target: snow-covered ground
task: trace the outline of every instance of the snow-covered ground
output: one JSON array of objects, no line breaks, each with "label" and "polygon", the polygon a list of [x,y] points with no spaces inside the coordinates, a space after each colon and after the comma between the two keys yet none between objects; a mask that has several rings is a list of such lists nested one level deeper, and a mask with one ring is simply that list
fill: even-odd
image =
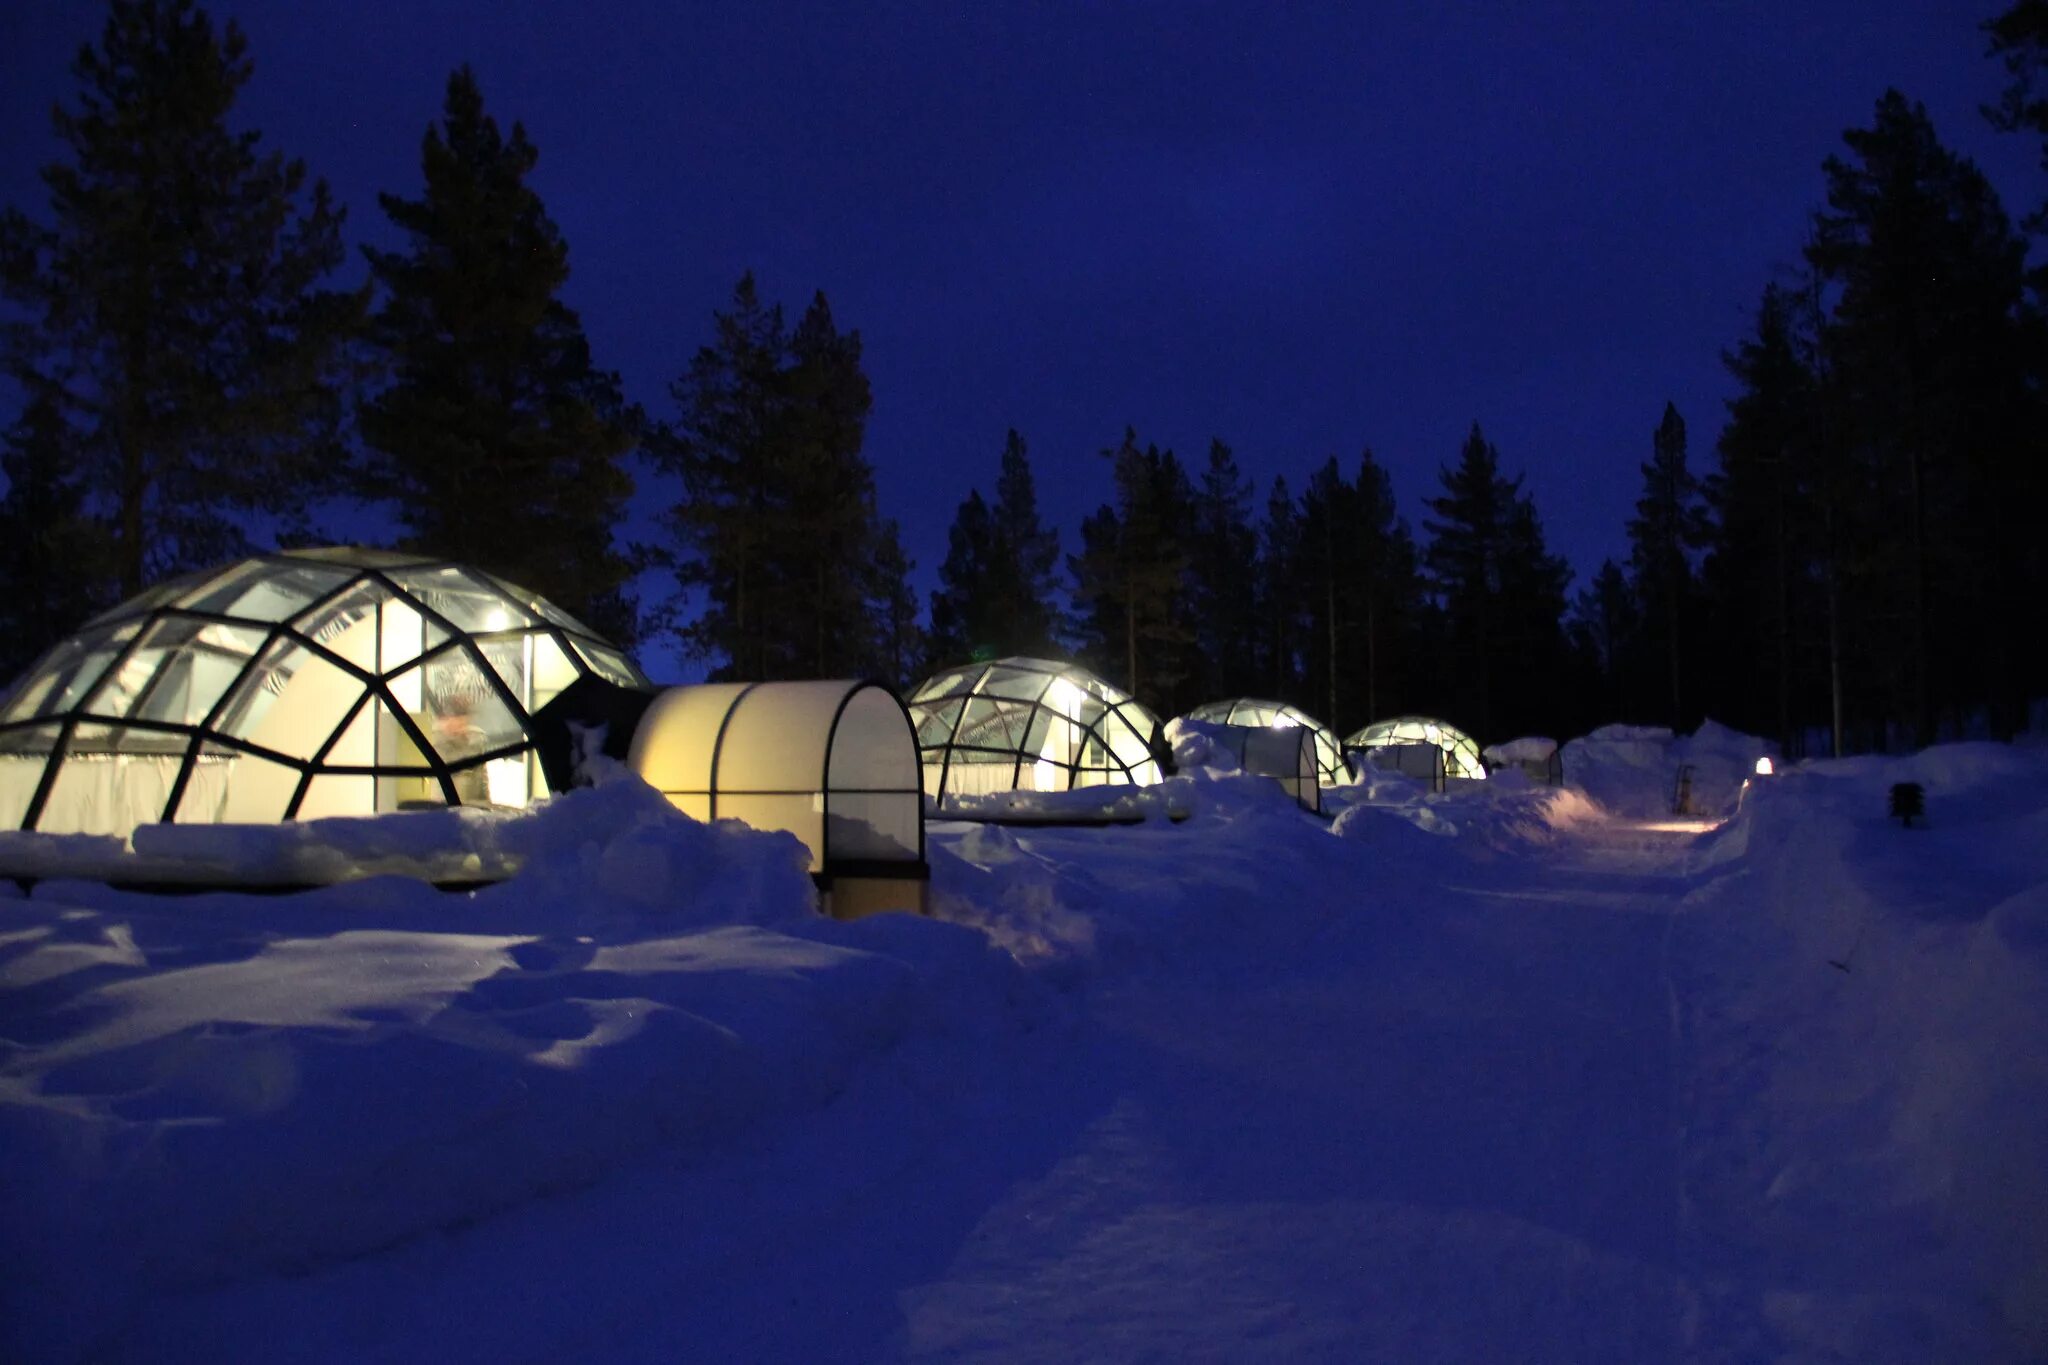
[{"label": "snow-covered ground", "polygon": [[[1507,779],[1429,794],[1393,778],[1346,790],[1334,821],[1303,814],[1272,785],[1207,767],[1146,802],[1144,823],[1100,828],[932,827],[933,919],[818,920],[793,840],[674,818],[626,784],[578,795],[521,832],[521,876],[467,896],[380,878],[296,897],[144,897],[62,882],[0,903],[0,1359],[149,1361],[670,1360],[2043,1360],[2048,1340],[2048,754],[1954,745],[1908,759],[1814,764],[1741,788],[1756,742],[1713,732],[1676,741],[1644,733],[1566,748],[1567,792]],[[1902,779],[1927,787],[1926,829],[1886,821],[1885,789]],[[1695,764],[1697,819],[1669,817],[1678,762]]]}]

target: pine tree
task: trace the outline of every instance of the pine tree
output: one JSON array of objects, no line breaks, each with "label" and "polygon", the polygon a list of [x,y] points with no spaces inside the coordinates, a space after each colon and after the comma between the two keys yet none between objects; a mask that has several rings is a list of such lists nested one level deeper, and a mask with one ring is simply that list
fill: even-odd
[{"label": "pine tree", "polygon": [[1213,439],[1202,478],[1196,492],[1188,540],[1189,588],[1196,671],[1193,682],[1205,702],[1261,691],[1264,686],[1257,664],[1261,641],[1256,564],[1259,539],[1250,522],[1252,484],[1242,475],[1229,445]]},{"label": "pine tree", "polygon": [[[1995,126],[2006,131],[2033,133],[2041,139],[2041,168],[2048,171],[2048,88],[2044,88],[2043,75],[2048,69],[2048,0],[2018,0],[2010,8],[1981,26],[1991,40],[1990,53],[2000,58],[2011,78],[1998,103],[1984,110]],[[2048,227],[2048,205],[2044,205],[2027,218],[2027,228],[2037,232]]]},{"label": "pine tree", "polygon": [[1637,650],[1640,625],[1636,597],[1623,570],[1609,558],[1574,600],[1567,630],[1568,640],[1582,672],[1590,681],[1590,693],[1582,720],[1585,727],[1632,718],[1633,695],[1626,676]]},{"label": "pine tree", "polygon": [[995,540],[989,508],[978,489],[972,490],[957,510],[948,533],[948,552],[939,569],[939,582],[930,599],[929,667],[938,669],[979,657],[998,658],[1008,653],[992,637],[996,623],[991,605],[995,597],[993,563]]},{"label": "pine tree", "polygon": [[1057,534],[1041,526],[1027,450],[1022,437],[1012,429],[1006,437],[993,508],[974,489],[959,508],[949,532],[948,553],[931,599],[933,667],[942,667],[975,657],[1040,656],[1055,652],[1053,590],[1059,552]]},{"label": "pine tree", "polygon": [[383,211],[407,235],[404,251],[365,251],[382,296],[370,333],[391,375],[389,385],[362,405],[358,418],[368,450],[357,474],[362,494],[391,504],[410,548],[448,556],[503,575],[624,640],[636,634],[635,609],[623,590],[634,566],[612,541],[632,484],[622,461],[637,445],[639,421],[621,397],[617,375],[594,369],[580,320],[558,296],[569,275],[567,244],[527,181],[539,156],[519,123],[505,136],[487,112],[474,74],[465,66],[448,81],[442,122],[426,131],[422,154],[424,189],[419,199],[380,194]]},{"label": "pine tree", "polygon": [[1799,300],[1776,284],[1767,287],[1757,310],[1753,334],[1722,358],[1738,387],[1717,445],[1720,469],[1705,481],[1705,495],[1712,510],[1710,546],[1701,574],[1715,634],[1710,656],[1725,663],[1717,690],[1729,720],[1741,727],[1777,735],[1789,754],[1808,693],[1799,645],[1806,622],[1817,620],[1823,608],[1813,600],[1819,572],[1818,517],[1812,498],[1817,424],[1815,380],[1804,359],[1797,331]]},{"label": "pine tree", "polygon": [[341,213],[319,180],[307,187],[304,164],[261,149],[259,133],[230,129],[228,115],[254,71],[242,32],[232,21],[220,32],[189,0],[114,0],[97,46],[82,48],[72,68],[79,87],[76,106],[56,110],[53,123],[72,160],[43,168],[52,221],[44,226],[14,208],[0,218],[0,293],[27,315],[7,329],[6,364],[25,390],[49,395],[73,435],[83,491],[111,522],[119,588],[130,594],[161,573],[218,560],[246,544],[239,516],[258,512],[294,523],[328,484],[340,453],[344,343],[360,318],[362,298],[317,288],[342,261]]},{"label": "pine tree", "polygon": [[782,430],[778,454],[785,508],[776,556],[785,569],[778,617],[801,634],[794,642],[798,676],[833,677],[871,668],[869,644],[879,632],[869,604],[875,599],[876,550],[883,538],[872,469],[861,453],[872,396],[862,367],[860,334],[838,330],[825,295],[818,291],[792,334],[788,362],[780,377]]},{"label": "pine tree", "polygon": [[1117,503],[1102,507],[1082,525],[1082,554],[1069,560],[1075,580],[1084,653],[1095,666],[1156,707],[1174,711],[1193,668],[1189,650],[1193,642],[1186,582],[1188,556],[1180,535],[1190,518],[1194,492],[1176,455],[1152,445],[1139,449],[1134,431],[1128,429],[1120,446],[1102,453],[1111,463]]},{"label": "pine tree", "polygon": [[670,386],[681,411],[680,424],[661,448],[664,466],[682,478],[684,497],[669,511],[668,522],[681,551],[675,562],[680,587],[703,598],[702,608],[677,634],[697,657],[721,660],[719,675],[760,680],[792,675],[789,659],[770,660],[771,560],[777,547],[783,469],[779,457],[781,375],[788,343],[781,307],[762,303],[751,272],[736,285],[731,312],[714,314],[716,341],[697,352],[684,376]]},{"label": "pine tree", "polygon": [[760,680],[838,676],[876,668],[876,642],[889,632],[877,614],[892,610],[902,586],[886,567],[886,525],[878,513],[872,469],[860,452],[872,395],[862,367],[859,333],[839,331],[823,293],[816,295],[795,330],[786,329],[781,308],[764,305],[750,273],[736,287],[731,311],[715,315],[716,340],[700,349],[671,391],[681,409],[679,422],[658,447],[663,464],[682,479],[685,497],[668,513],[678,552],[673,559],[680,589],[702,596],[702,608],[678,634],[695,653],[718,661],[714,676]]},{"label": "pine tree", "polygon": [[870,596],[866,612],[878,630],[870,670],[903,692],[916,684],[918,672],[928,653],[928,643],[918,621],[918,604],[908,580],[914,565],[902,546],[900,528],[892,518],[881,522],[877,535],[872,571],[868,576]]},{"label": "pine tree", "polygon": [[1692,614],[1695,591],[1691,555],[1705,545],[1708,528],[1700,485],[1687,466],[1686,425],[1674,405],[1668,402],[1653,438],[1653,459],[1641,467],[1645,489],[1628,524],[1632,582],[1653,646],[1664,656],[1670,724],[1676,731],[1690,729],[1683,690],[1686,622]]},{"label": "pine tree", "polygon": [[1897,604],[1888,634],[1896,646],[1869,662],[1889,669],[1887,709],[1921,744],[1933,740],[1937,718],[1995,692],[2009,720],[2034,668],[2016,655],[1990,604],[2040,571],[2026,519],[2044,491],[2016,317],[2022,302],[2024,250],[1987,180],[1972,163],[1942,146],[1923,108],[1890,90],[1878,103],[1872,126],[1843,134],[1850,155],[1826,160],[1827,208],[1818,215],[1806,256],[1834,303],[1823,338],[1833,382],[1840,388],[1841,438],[1862,468],[1879,520],[1866,544],[1872,599]]},{"label": "pine tree", "polygon": [[1302,564],[1304,538],[1299,510],[1284,477],[1276,476],[1268,495],[1265,518],[1260,529],[1257,571],[1259,611],[1262,629],[1260,656],[1262,691],[1278,699],[1291,701],[1304,694],[1302,643],[1307,633]]},{"label": "pine tree", "polygon": [[1057,531],[1041,524],[1033,475],[1024,438],[1013,429],[1007,433],[997,481],[991,522],[1001,572],[1000,617],[1004,632],[1004,652],[1040,656],[1056,652],[1057,592],[1060,551]]},{"label": "pine tree", "polygon": [[0,500],[0,690],[37,657],[107,604],[112,592],[113,546],[107,525],[87,513],[83,485],[75,474],[71,438],[55,399],[38,394],[8,434],[0,465],[9,486]]},{"label": "pine tree", "polygon": [[1444,494],[1427,502],[1435,518],[1424,523],[1431,538],[1424,557],[1442,609],[1447,636],[1445,654],[1449,670],[1443,694],[1455,704],[1453,717],[1484,737],[1544,727],[1553,719],[1565,662],[1561,621],[1570,569],[1548,552],[1533,502],[1521,489],[1521,477],[1510,479],[1500,474],[1498,453],[1475,423],[1462,449],[1459,465],[1440,471]]}]

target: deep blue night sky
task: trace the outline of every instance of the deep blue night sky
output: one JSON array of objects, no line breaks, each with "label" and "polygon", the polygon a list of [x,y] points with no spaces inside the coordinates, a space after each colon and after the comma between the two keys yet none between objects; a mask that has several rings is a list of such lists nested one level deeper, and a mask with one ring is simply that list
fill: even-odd
[{"label": "deep blue night sky", "polygon": [[[572,246],[570,288],[598,355],[657,416],[673,412],[666,392],[746,268],[794,311],[823,287],[842,325],[861,329],[876,400],[866,449],[928,587],[958,500],[992,480],[1005,427],[1026,433],[1047,511],[1068,540],[1109,484],[1099,452],[1129,425],[1199,465],[1212,434],[1231,442],[1259,488],[1370,444],[1388,465],[1411,524],[1475,418],[1532,488],[1552,541],[1584,575],[1616,553],[1663,402],[1677,401],[1705,464],[1728,392],[1718,361],[1776,264],[1791,260],[1821,191],[1820,164],[1889,84],[1926,103],[1943,137],[1986,167],[2016,216],[2041,198],[2031,142],[1996,134],[1977,113],[2004,79],[1975,26],[2000,5],[1892,0],[1806,4],[1236,5],[845,5],[283,0],[211,7],[244,25],[257,66],[241,115],[335,185],[356,241],[389,239],[375,191],[416,192],[419,142],[454,65],[472,62],[496,116],[523,121],[542,154],[535,182]],[[100,25],[97,4],[12,0],[0,8],[0,199],[45,214],[35,168],[56,154],[46,110],[69,93],[68,58]]]}]

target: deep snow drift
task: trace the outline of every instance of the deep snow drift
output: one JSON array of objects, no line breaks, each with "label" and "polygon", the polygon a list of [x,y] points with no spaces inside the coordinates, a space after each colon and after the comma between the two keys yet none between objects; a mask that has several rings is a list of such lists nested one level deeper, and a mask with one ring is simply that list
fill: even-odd
[{"label": "deep snow drift", "polygon": [[[1986,744],[1800,768],[1742,788],[1756,740],[1603,733],[1566,750],[1566,792],[1511,777],[1433,794],[1393,777],[1346,789],[1328,821],[1199,753],[1116,828],[932,827],[934,920],[819,921],[794,840],[683,820],[630,784],[585,793],[531,824],[520,878],[465,896],[382,878],[294,898],[133,896],[54,882],[0,906],[0,1356],[61,1360],[752,1359],[2041,1360],[2048,1349],[2048,756]],[[1731,820],[1704,835],[1666,830],[1673,763]],[[1883,792],[1899,779],[1927,786],[1928,829],[1887,822]]]}]

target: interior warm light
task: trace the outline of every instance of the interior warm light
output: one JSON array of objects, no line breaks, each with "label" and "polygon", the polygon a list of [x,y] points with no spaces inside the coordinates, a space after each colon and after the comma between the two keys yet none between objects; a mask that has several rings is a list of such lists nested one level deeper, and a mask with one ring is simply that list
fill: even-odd
[{"label": "interior warm light", "polygon": [[1720,828],[1726,822],[1721,820],[1668,820],[1640,822],[1635,827],[1645,831],[1701,834],[1711,832]]},{"label": "interior warm light", "polygon": [[1757,776],[1768,776],[1773,774],[1774,770],[1773,760],[1766,754],[1758,758],[1755,765],[1754,771]]},{"label": "interior warm light", "polygon": [[504,630],[510,627],[511,623],[510,617],[503,609],[494,607],[485,612],[483,623],[484,631],[491,632]]},{"label": "interior warm light", "polygon": [[1286,715],[1277,715],[1269,722],[1269,728],[1294,728],[1298,726],[1298,721]]}]

